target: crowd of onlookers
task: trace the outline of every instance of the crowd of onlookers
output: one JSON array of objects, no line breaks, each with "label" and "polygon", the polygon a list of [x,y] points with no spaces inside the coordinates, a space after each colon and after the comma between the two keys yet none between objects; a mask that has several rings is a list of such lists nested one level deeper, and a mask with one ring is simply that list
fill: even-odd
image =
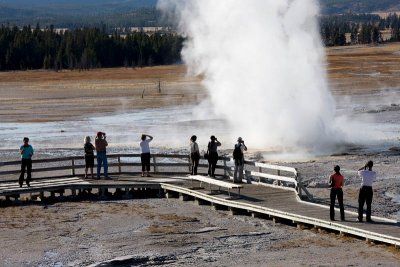
[{"label": "crowd of onlookers", "polygon": [[[106,134],[102,132],[98,132],[95,139],[95,144],[93,145],[89,136],[85,137],[84,141],[85,175],[86,180],[90,169],[91,179],[100,179],[101,171],[101,167],[103,167],[104,179],[111,179],[108,174],[107,147]],[[373,165],[373,161],[369,161],[357,171],[362,180],[359,195],[358,222],[363,222],[363,213],[364,203],[367,207],[366,216],[366,222],[372,222],[371,215],[371,207],[373,195],[372,184],[376,179],[376,172],[372,170]],[[329,184],[331,188],[330,197],[330,220],[335,221],[335,213],[334,208],[337,197],[339,203],[341,220],[345,221],[345,216],[343,200],[343,195],[344,177],[340,172],[340,166],[336,165],[334,168],[334,172],[329,178]],[[29,143],[29,138],[25,137],[23,140],[23,144],[20,148],[21,160],[21,172],[19,178],[19,184],[21,188],[24,181],[25,171],[27,174],[26,183],[29,188],[31,180],[32,163],[31,159],[34,153],[33,147]],[[243,139],[239,137],[233,149],[234,171],[233,183],[243,183],[244,152],[248,150]],[[213,134],[207,146],[207,151],[203,156],[208,162],[208,176],[215,178],[215,171],[218,159],[218,148],[222,144]],[[152,136],[143,133],[139,144],[140,148],[142,170],[141,177],[145,176],[150,177],[150,161],[151,157],[149,144],[153,140]],[[199,161],[201,157],[199,147],[197,143],[197,138],[194,134],[190,139],[191,175],[197,175]],[[95,178],[93,172],[95,158],[94,151],[96,151],[97,167],[97,174]]]}]

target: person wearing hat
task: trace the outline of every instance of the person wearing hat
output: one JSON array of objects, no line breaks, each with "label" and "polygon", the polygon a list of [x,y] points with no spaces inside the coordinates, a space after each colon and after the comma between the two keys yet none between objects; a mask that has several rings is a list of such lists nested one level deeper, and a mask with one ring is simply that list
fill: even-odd
[{"label": "person wearing hat", "polygon": [[26,183],[29,188],[31,179],[32,161],[32,157],[34,152],[33,148],[29,143],[29,138],[24,136],[23,140],[23,144],[20,148],[21,160],[21,172],[19,178],[19,184],[21,188],[22,186],[24,181],[25,171],[26,169],[27,174]]},{"label": "person wearing hat", "polygon": [[366,216],[366,221],[368,222],[372,222],[371,217],[371,207],[373,195],[372,185],[373,183],[376,179],[376,172],[372,170],[373,165],[373,161],[368,161],[365,166],[359,169],[358,174],[362,179],[361,186],[359,193],[359,197],[358,202],[359,200],[358,217],[358,221],[361,222],[363,221],[363,212],[364,204],[365,202],[367,207]]},{"label": "person wearing hat", "polygon": [[238,137],[237,142],[238,143],[234,145],[233,157],[235,166],[234,173],[234,183],[242,183],[243,178],[244,158],[244,151],[247,151],[247,148],[242,137]]},{"label": "person wearing hat", "polygon": [[105,179],[111,179],[108,175],[108,164],[106,152],[106,148],[108,144],[106,140],[106,134],[102,132],[98,132],[96,136],[95,143],[97,159],[97,175],[96,179],[100,179],[101,166],[103,165],[104,175]]},{"label": "person wearing hat", "polygon": [[335,221],[335,209],[334,211],[336,197],[337,197],[340,209],[340,214],[342,222],[343,220],[344,222],[345,218],[343,199],[343,192],[342,188],[344,184],[344,177],[340,172],[340,166],[336,165],[334,168],[335,173],[331,175],[329,179],[329,183],[331,188],[330,197],[330,217],[331,221]]},{"label": "person wearing hat", "polygon": [[221,144],[213,134],[210,138],[211,141],[209,142],[207,147],[208,159],[209,164],[208,167],[208,175],[211,177],[215,177],[215,171],[218,160],[218,151],[217,153],[218,146],[221,146]]}]

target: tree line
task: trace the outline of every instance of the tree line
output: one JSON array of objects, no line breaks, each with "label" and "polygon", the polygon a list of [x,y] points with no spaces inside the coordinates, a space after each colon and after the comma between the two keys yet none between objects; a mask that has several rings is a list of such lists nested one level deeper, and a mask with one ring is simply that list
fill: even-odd
[{"label": "tree line", "polygon": [[117,33],[111,34],[106,33],[105,29],[91,28],[75,29],[57,33],[52,26],[45,30],[41,30],[38,24],[33,30],[29,25],[22,28],[2,25],[0,29],[0,70],[52,69],[56,70],[69,69],[87,69],[105,67],[137,67],[172,64],[181,61],[180,54],[183,43],[183,37],[172,34],[156,34],[148,35],[142,32],[134,33],[122,36]]},{"label": "tree line", "polygon": [[[400,17],[396,14],[390,14],[385,18],[381,18],[380,16],[371,14],[346,14],[340,15],[324,16],[320,18],[320,30],[322,39],[325,46],[340,46],[350,44],[362,44],[381,43],[387,41],[391,42],[400,41]],[[386,31],[390,33],[391,37],[387,40],[383,40],[382,31]],[[346,39],[346,34],[349,34],[350,38]]]}]

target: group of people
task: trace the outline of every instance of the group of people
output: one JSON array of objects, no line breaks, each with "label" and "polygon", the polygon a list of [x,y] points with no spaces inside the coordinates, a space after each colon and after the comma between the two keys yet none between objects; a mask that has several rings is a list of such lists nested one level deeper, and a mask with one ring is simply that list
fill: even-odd
[{"label": "group of people", "polygon": [[[247,151],[247,148],[245,144],[243,138],[239,137],[234,147],[233,155],[235,167],[234,174],[234,183],[242,183],[243,177],[244,155],[243,151]],[[208,143],[207,147],[207,151],[204,155],[204,158],[208,160],[208,175],[215,178],[215,171],[218,160],[218,148],[221,144],[216,137],[212,135]],[[200,157],[201,157],[199,147],[196,141],[198,136],[194,135],[190,139],[190,156],[192,164],[192,175],[197,175]]]},{"label": "group of people", "polygon": [[[95,145],[91,144],[91,139],[88,135],[84,138],[85,178],[88,178],[88,170],[90,170],[92,179],[99,179],[101,174],[101,167],[103,166],[104,175],[105,179],[111,179],[108,174],[107,147],[106,134],[103,132],[98,132],[95,139]],[[372,170],[373,165],[373,161],[368,161],[363,167],[358,170],[358,175],[362,178],[361,187],[359,193],[358,221],[362,223],[364,206],[365,202],[367,207],[366,216],[366,222],[372,222],[371,215],[371,207],[373,195],[372,185],[376,178],[376,172]],[[337,197],[339,205],[341,220],[345,220],[343,197],[344,176],[340,172],[340,166],[336,165],[334,168],[334,172],[329,179],[329,183],[331,188],[330,197],[330,220],[335,221],[335,202]],[[27,173],[26,182],[27,186],[30,186],[31,179],[33,148],[29,143],[29,137],[23,137],[23,144],[20,148],[21,160],[21,172],[19,178],[19,186],[23,187],[25,172]],[[243,139],[239,137],[233,149],[233,156],[235,168],[234,171],[234,183],[242,183],[243,178],[244,156],[244,151],[248,151]],[[141,154],[142,176],[150,177],[150,161],[151,157],[149,144],[153,140],[152,136],[143,133],[139,144]],[[213,134],[207,146],[207,152],[203,155],[208,161],[208,175],[215,178],[215,171],[218,159],[218,147],[222,145]],[[190,156],[192,164],[191,175],[197,175],[199,161],[201,157],[196,134],[190,137]],[[97,174],[95,178],[93,174],[94,160],[94,153],[95,149],[97,157]]]},{"label": "group of people", "polygon": [[[106,134],[103,132],[98,132],[96,136],[95,143],[95,147],[91,142],[91,138],[87,135],[84,140],[85,164],[85,179],[89,178],[88,177],[88,170],[90,169],[92,179],[100,180],[101,172],[102,165],[105,179],[111,179],[108,174],[108,163],[106,149],[108,145],[106,138]],[[151,159],[149,143],[153,140],[152,136],[146,134],[142,134],[140,144],[142,171],[142,177],[144,177],[146,171],[148,177],[150,177],[150,157]],[[97,175],[94,179],[93,171],[94,163],[94,150],[96,150],[97,160]]]},{"label": "group of people", "polygon": [[[362,178],[361,187],[359,191],[358,204],[359,202],[358,211],[358,222],[363,222],[363,214],[365,202],[367,207],[366,216],[366,222],[372,222],[371,215],[371,209],[373,194],[372,185],[376,178],[376,172],[372,170],[373,165],[373,161],[368,161],[363,167],[358,170],[358,175]],[[341,220],[345,222],[345,217],[343,199],[343,192],[342,188],[344,185],[344,176],[340,172],[340,166],[336,165],[334,168],[334,172],[329,179],[329,183],[331,188],[330,197],[330,219],[335,222],[335,213],[334,209],[336,197],[338,200],[340,211]]]}]

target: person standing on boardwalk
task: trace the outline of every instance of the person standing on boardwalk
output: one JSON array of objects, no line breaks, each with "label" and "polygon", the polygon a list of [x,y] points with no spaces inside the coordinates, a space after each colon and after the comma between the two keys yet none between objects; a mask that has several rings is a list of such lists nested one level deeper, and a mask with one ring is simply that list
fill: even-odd
[{"label": "person standing on boardwalk", "polygon": [[33,148],[29,143],[29,138],[24,136],[23,140],[23,144],[20,148],[21,160],[21,172],[19,178],[19,183],[20,187],[22,187],[24,180],[25,172],[25,168],[27,173],[26,183],[29,188],[31,180],[32,162],[32,157],[34,152]]},{"label": "person standing on boardwalk", "polygon": [[97,175],[96,179],[100,179],[100,175],[101,167],[103,164],[104,175],[105,179],[111,179],[108,175],[108,163],[107,159],[106,148],[108,144],[106,140],[106,134],[102,132],[98,132],[95,140],[95,144],[97,157]]},{"label": "person standing on boardwalk", "polygon": [[218,146],[221,146],[221,144],[217,139],[215,136],[211,136],[210,139],[211,140],[208,144],[208,160],[209,164],[208,169],[208,175],[212,177],[215,177],[215,172],[216,166],[218,159],[218,154],[217,150]]},{"label": "person standing on boardwalk", "polygon": [[233,156],[235,166],[234,173],[234,183],[242,183],[243,177],[244,157],[244,151],[247,151],[247,148],[242,137],[238,137],[237,141],[238,143],[234,145]]},{"label": "person standing on boardwalk", "polygon": [[196,142],[197,138],[196,135],[193,135],[190,139],[190,156],[192,164],[192,168],[191,173],[193,175],[197,175],[197,172],[200,158],[200,154],[198,145]]},{"label": "person standing on boardwalk", "polygon": [[342,188],[344,185],[344,177],[340,172],[340,166],[336,165],[334,168],[335,173],[330,176],[329,183],[331,188],[330,197],[330,217],[331,221],[335,221],[335,211],[334,209],[336,197],[337,197],[340,209],[340,214],[342,222],[343,220],[344,222],[345,218],[343,199],[343,192]]},{"label": "person standing on boardwalk", "polygon": [[358,221],[361,222],[363,221],[363,213],[364,203],[366,202],[367,207],[366,216],[366,221],[368,222],[372,222],[371,217],[371,207],[373,195],[372,184],[376,179],[376,172],[372,170],[373,165],[373,161],[368,161],[366,165],[363,167],[359,169],[358,174],[362,179],[361,187],[359,193],[359,197],[358,202],[359,200],[358,217]]},{"label": "person standing on boardwalk", "polygon": [[95,148],[91,142],[91,138],[88,136],[86,136],[84,140],[84,147],[85,157],[84,155],[85,161],[85,178],[86,180],[88,178],[87,173],[88,175],[88,170],[90,167],[91,177],[93,180],[94,178],[93,174],[94,160],[94,152]]},{"label": "person standing on boardwalk", "polygon": [[149,135],[145,134],[142,134],[141,139],[140,145],[141,157],[142,173],[142,177],[146,176],[145,175],[145,171],[147,171],[147,177],[150,177],[149,170],[150,172],[150,159],[151,157],[149,144],[153,139],[153,137]]}]

